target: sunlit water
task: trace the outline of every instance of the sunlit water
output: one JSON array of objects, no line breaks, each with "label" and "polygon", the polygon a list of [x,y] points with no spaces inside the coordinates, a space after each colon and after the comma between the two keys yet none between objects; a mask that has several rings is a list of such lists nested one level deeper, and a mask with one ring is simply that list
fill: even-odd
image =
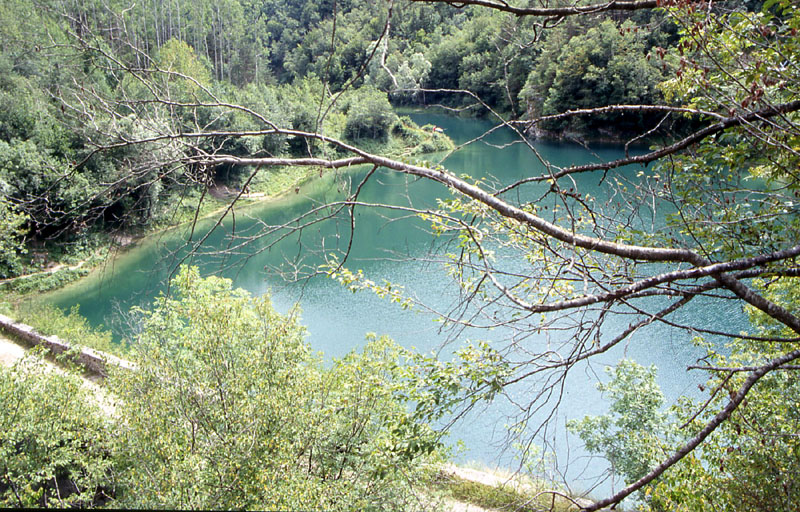
[{"label": "sunlit water", "polygon": [[[431,314],[407,311],[368,292],[353,294],[324,275],[289,283],[273,269],[289,261],[305,273],[323,263],[323,254],[348,246],[350,224],[346,215],[333,222],[315,224],[271,247],[265,238],[255,238],[244,245],[240,243],[254,236],[266,225],[280,225],[324,203],[342,198],[345,190],[351,190],[369,170],[365,168],[328,174],[303,186],[300,191],[267,204],[236,210],[235,220],[229,218],[209,236],[197,253],[188,258],[184,243],[189,236],[188,227],[157,235],[107,262],[106,266],[87,278],[49,296],[48,300],[64,309],[76,304],[93,325],[111,327],[119,338],[126,332],[123,315],[133,305],[147,305],[165,288],[164,284],[179,262],[196,264],[205,272],[233,278],[234,285],[258,294],[270,292],[278,309],[286,312],[296,301],[300,303],[311,346],[333,359],[363,345],[366,333],[386,334],[401,344],[425,352],[438,351],[445,357],[468,340],[482,339],[501,346],[510,333],[502,331],[465,331],[443,349],[443,343],[451,338]],[[608,407],[594,386],[604,376],[603,367],[624,357],[659,366],[659,381],[669,401],[683,394],[693,394],[704,376],[686,372],[686,364],[700,355],[688,342],[687,334],[655,324],[636,333],[629,342],[597,358],[592,364],[576,367],[564,385],[561,405],[542,439],[555,450],[559,467],[568,468],[565,479],[578,489],[585,489],[605,466],[603,462],[588,460],[577,439],[565,433],[565,420],[604,412]],[[457,299],[451,281],[445,274],[427,224],[403,211],[360,207],[356,211],[355,238],[347,266],[379,282],[384,279],[404,286],[407,294],[436,309],[445,310]],[[483,142],[469,145],[448,158],[444,165],[453,171],[506,184],[542,171],[540,162],[524,144],[505,145],[515,139],[508,131],[499,131]],[[475,461],[488,466],[514,466],[513,451],[501,451],[509,415],[520,411],[508,401],[501,399],[468,415],[451,429],[451,441],[462,440],[465,448],[456,457],[462,462]],[[435,206],[436,197],[451,197],[443,187],[429,182],[412,180],[398,173],[379,171],[359,195],[362,202],[426,208]],[[623,152],[617,147],[595,147],[590,151],[577,145],[536,142],[540,155],[558,165],[619,157]],[[700,302],[676,320],[735,331],[744,326],[739,310],[722,310]],[[415,122],[440,125],[458,144],[473,139],[492,125],[484,121],[464,120],[440,115],[414,114]],[[576,177],[580,191],[602,197],[602,174],[589,174]],[[520,386],[507,390],[512,401],[522,404],[532,390]],[[608,326],[609,338],[627,327],[629,319],[615,319]],[[194,228],[193,240],[201,240],[212,224],[209,220]],[[541,195],[541,187],[526,187],[519,194],[533,200]],[[524,341],[532,350],[546,343],[545,336]],[[615,172],[635,176],[639,168]],[[608,482],[599,488],[606,492],[611,486]]]}]

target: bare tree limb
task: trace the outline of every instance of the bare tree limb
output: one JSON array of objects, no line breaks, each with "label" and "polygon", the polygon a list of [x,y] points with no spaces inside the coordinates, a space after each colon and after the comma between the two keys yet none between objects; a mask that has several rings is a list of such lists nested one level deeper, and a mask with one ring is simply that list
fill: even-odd
[{"label": "bare tree limb", "polygon": [[605,162],[567,167],[549,174],[537,176],[518,181],[496,192],[497,196],[526,183],[546,181],[556,179],[573,174],[599,170],[609,170],[632,164],[647,164],[676,153],[711,136],[731,128],[793,112],[800,110],[800,99],[791,102],[769,107],[743,115],[732,116],[714,124],[697,131],[681,140],[663,148],[641,155]]},{"label": "bare tree limb", "polygon": [[741,386],[722,411],[716,414],[695,436],[668,458],[646,475],[610,497],[596,502],[589,506],[582,508],[585,512],[594,512],[610,505],[617,504],[625,498],[654,480],[690,453],[698,446],[732,414],[745,398],[752,387],[765,375],[771,371],[785,365],[790,362],[800,358],[800,350],[796,350],[775,359],[751,372]]},{"label": "bare tree limb", "polygon": [[516,7],[502,0],[411,0],[412,2],[431,3],[443,3],[459,8],[467,6],[481,6],[520,16],[558,17],[613,11],[632,11],[644,9],[652,9],[659,6],[659,2],[655,0],[615,0],[605,3],[586,5],[577,5],[558,7]]}]

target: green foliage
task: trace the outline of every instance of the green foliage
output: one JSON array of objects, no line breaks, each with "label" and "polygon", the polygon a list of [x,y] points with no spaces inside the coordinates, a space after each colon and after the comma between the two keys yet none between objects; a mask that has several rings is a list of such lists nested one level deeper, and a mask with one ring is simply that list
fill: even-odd
[{"label": "green foliage", "polygon": [[[129,144],[125,142],[202,130],[259,131],[270,127],[255,115],[198,104],[216,100],[240,103],[280,126],[354,140],[367,150],[386,151],[398,138],[424,152],[451,148],[447,138],[397,119],[388,101],[472,104],[472,97],[440,93],[411,95],[395,91],[420,87],[469,89],[503,114],[535,116],[614,103],[672,102],[730,117],[797,100],[800,16],[791,0],[768,1],[761,12],[752,12],[751,2],[733,2],[711,12],[673,4],[669,13],[682,23],[680,54],[655,59],[654,46],[668,46],[676,25],[643,31],[648,15],[590,16],[541,32],[534,22],[491,11],[398,3],[390,38],[377,47],[378,59],[362,70],[383,28],[385,10],[363,0],[309,2],[236,0],[184,2],[44,2],[48,8],[67,9],[65,22],[25,0],[10,0],[0,5],[0,276],[22,273],[23,240],[85,238],[87,231],[183,219],[210,182],[238,184],[252,169],[181,165],[199,153],[227,153],[237,156],[338,156],[337,147],[303,138],[271,135],[199,138],[195,153],[171,141]],[[392,508],[407,498],[397,487],[398,474],[418,471],[417,458],[437,448],[436,438],[419,422],[496,395],[512,372],[499,352],[484,344],[464,349],[452,364],[404,353],[384,340],[373,340],[363,355],[352,354],[327,370],[308,352],[294,314],[278,316],[267,302],[230,289],[230,284],[183,271],[177,300],[165,298],[144,315],[139,363],[145,372],[119,376],[120,396],[127,396],[125,433],[118,451],[126,492],[120,503],[132,506],[240,507],[249,506]],[[677,246],[691,241],[713,260],[743,257],[797,243],[798,116],[791,113],[710,138],[657,170],[665,179],[653,191],[681,208],[658,233],[626,231],[617,239]],[[798,500],[791,482],[798,449],[784,424],[796,425],[796,381],[785,371],[764,378],[743,408],[698,451],[648,489],[648,504],[666,509],[716,507],[781,509]],[[564,264],[548,255],[564,251],[591,267],[593,255],[532,234],[515,221],[497,218],[482,204],[454,198],[429,215],[435,233],[453,235],[448,270],[468,296],[486,300],[481,266],[511,254],[537,271],[513,283],[520,308],[576,296],[573,281],[555,280]],[[650,371],[623,361],[603,389],[615,403],[608,415],[571,424],[593,451],[607,453],[616,471],[630,481],[645,473],[675,440]],[[556,123],[545,128],[617,135],[638,130],[653,119],[627,114]],[[398,286],[341,270],[336,276],[353,290],[368,289],[409,309],[413,304]],[[743,342],[709,358],[719,364],[751,364],[783,349]],[[85,325],[52,311],[41,311],[33,322],[86,344]],[[551,213],[556,223],[569,214],[573,231],[605,230],[590,218],[591,198]],[[293,186],[310,172],[262,171],[253,185],[270,193]],[[5,285],[18,291],[40,291],[85,272],[74,270],[15,281]],[[779,279],[768,290],[781,304],[795,304],[797,283]],[[64,45],[66,30],[74,30],[101,51]],[[133,38],[135,51],[107,29],[122,22]],[[685,404],[671,414],[686,421],[698,404]],[[774,326],[754,313],[753,321],[767,332]],[[499,240],[502,251],[483,250],[489,239]],[[409,417],[403,408],[409,401],[417,408]],[[696,422],[719,409],[716,401]],[[115,148],[91,155],[97,144]],[[115,99],[136,100],[111,109]],[[602,266],[614,276],[614,262]],[[715,377],[707,389],[723,384]]]},{"label": "green foliage", "polygon": [[454,149],[455,145],[452,140],[433,125],[428,124],[420,127],[406,116],[402,116],[397,124],[394,125],[392,134],[401,138],[411,154],[422,154],[446,151]]},{"label": "green foliage", "polygon": [[[477,11],[467,20],[457,17],[450,17],[452,25],[447,27],[450,31],[428,47],[424,56],[432,64],[425,81],[426,86],[433,88],[468,90],[478,95],[481,100],[502,112],[518,114],[515,102],[529,69],[530,53],[519,49],[526,46],[535,35],[527,21],[513,21],[497,12],[487,11]],[[431,94],[426,99],[442,99],[448,103],[467,105],[474,103],[468,95],[443,95]]]},{"label": "green foliage", "polygon": [[[332,6],[310,5],[298,10],[295,5],[263,5],[237,0],[229,0],[222,6],[203,2],[193,5],[169,2],[158,9],[153,5],[52,4],[52,10],[37,11],[25,0],[4,3],[0,15],[9,21],[0,31],[0,107],[0,186],[3,194],[27,220],[22,231],[3,241],[52,239],[62,245],[88,236],[93,229],[137,229],[150,224],[170,222],[186,202],[197,204],[197,188],[216,182],[237,187],[252,169],[232,166],[209,170],[181,164],[189,155],[185,146],[157,135],[210,129],[220,131],[259,131],[272,126],[245,112],[201,105],[215,100],[241,104],[279,126],[344,138],[346,129],[354,138],[373,137],[387,144],[395,118],[385,97],[374,90],[354,90],[352,108],[344,96],[334,105],[329,80],[338,80],[330,70],[317,70],[329,83],[304,71],[293,84],[280,87],[261,81],[247,83],[247,63],[266,66],[254,75],[265,77],[280,72],[270,67],[270,46],[283,44],[257,32],[265,29],[263,19],[282,19],[302,33],[286,16],[306,20],[314,31],[332,15]],[[306,155],[320,150],[335,156],[336,149],[326,144],[282,136],[265,135],[246,137],[208,137],[198,141],[200,150],[212,153],[223,151],[236,156],[261,156]],[[368,39],[354,40],[366,23],[379,30],[380,24],[365,5],[342,5],[340,35],[353,46],[335,57],[343,81],[363,58]],[[43,44],[68,43],[64,31],[72,30],[66,19],[80,19],[95,50],[64,44],[56,51],[41,52]],[[101,35],[108,24],[124,18],[141,52]],[[25,290],[37,290],[68,279],[65,273],[17,283]],[[35,40],[29,41],[10,21],[16,13],[30,13],[25,22]],[[5,249],[4,275],[24,273],[19,260]],[[415,69],[424,71],[420,53],[413,58]],[[122,100],[125,107],[111,108],[106,101]],[[118,64],[131,67],[120,73],[111,72]],[[281,37],[297,41],[295,35],[286,31]],[[111,146],[101,153],[93,153],[96,146]],[[11,51],[23,44],[28,53]],[[8,229],[21,227],[15,219]],[[235,68],[244,75],[232,78]],[[15,242],[13,252],[24,250]],[[143,139],[153,139],[145,143],[129,143]],[[65,8],[66,18],[56,15]],[[325,60],[314,57],[315,65]]]},{"label": "green foliage", "polygon": [[[281,128],[290,128],[291,107],[280,102],[278,90],[274,87],[270,87],[263,84],[249,84],[234,93],[237,103],[248,106]],[[241,151],[231,151],[235,154],[241,154],[249,156],[277,156],[285,153],[286,136],[278,135],[262,135],[243,139]],[[235,131],[255,131],[267,128],[251,116],[241,112],[235,112],[231,128]]]},{"label": "green foliage", "polygon": [[[281,86],[277,91],[278,102],[282,105],[285,110],[284,118],[288,128],[311,133],[324,133],[330,136],[339,138],[343,137],[344,114],[341,110],[342,103],[332,104],[332,96],[319,78],[313,75],[301,79],[297,79],[293,84]],[[293,136],[288,138],[288,148],[290,154],[298,156],[307,156],[313,152],[321,150],[327,152],[336,150],[328,144]]]},{"label": "green foliage", "polygon": [[96,198],[100,190],[94,168],[86,168],[79,171],[72,169],[71,160],[77,157],[76,149],[83,143],[77,140],[80,129],[71,130],[70,125],[62,120],[46,99],[47,95],[35,78],[27,78],[17,73],[3,56],[0,60],[0,68],[4,68],[3,77],[0,81],[0,158],[0,193],[5,199],[17,205],[15,210],[27,216],[26,234],[37,235],[80,231],[91,209],[97,205]]},{"label": "green foliage", "polygon": [[[800,191],[795,174],[800,162],[797,149],[800,145],[796,127],[800,116],[795,112],[778,117],[757,130],[745,126],[705,140],[691,153],[664,162],[659,170],[675,180],[670,190],[663,190],[663,196],[678,199],[681,214],[670,217],[674,238],[693,237],[707,253],[729,258],[737,258],[759,251],[768,252],[794,242],[800,226],[798,212]],[[741,115],[797,100],[800,96],[796,88],[787,85],[800,81],[798,67],[784,65],[800,58],[800,45],[796,36],[800,28],[800,13],[791,2],[776,2],[768,9],[756,13],[737,8],[703,26],[703,46],[698,46],[696,33],[690,29],[682,30],[680,44],[685,55],[676,65],[673,77],[661,86],[668,98],[681,101],[690,106],[717,112],[724,117]],[[700,27],[697,13],[678,11],[674,13],[688,27]]]},{"label": "green foliage", "polygon": [[[655,62],[651,62],[646,44],[646,33],[630,21],[618,24],[610,20],[606,20],[583,34],[570,36],[567,28],[557,29],[550,33],[535,66],[528,77],[520,96],[528,103],[528,111],[536,115],[550,115],[573,109],[580,109],[619,104],[654,104],[659,98],[657,87],[662,80],[662,74]],[[639,114],[620,116],[601,115],[549,124],[544,128],[555,130],[595,131],[612,122],[617,133],[632,131],[646,124],[648,119]]]},{"label": "green foliage", "polygon": [[207,68],[198,57],[193,49],[186,42],[175,39],[169,39],[159,50],[154,59],[155,63],[159,69],[166,71],[163,76],[165,89],[168,93],[168,98],[175,100],[196,101],[205,96],[201,88],[210,86],[211,78]]},{"label": "green foliage", "polygon": [[503,388],[504,383],[511,375],[510,365],[488,342],[479,342],[475,344],[470,343],[455,352],[453,360],[444,362],[435,357],[416,354],[411,356],[414,365],[409,368],[411,386],[408,391],[408,397],[415,405],[414,416],[426,422],[440,419],[460,408],[474,405],[482,401],[491,401]]},{"label": "green foliage", "polygon": [[294,190],[305,182],[318,176],[319,172],[317,168],[305,167],[281,167],[270,169],[262,169],[251,182],[251,192],[264,194],[268,197],[276,197]]},{"label": "green foliage", "polygon": [[[130,145],[124,142],[204,129],[220,131],[258,131],[270,126],[246,112],[200,105],[207,102],[238,103],[266,117],[277,126],[357,140],[371,151],[402,152],[396,134],[417,153],[449,149],[448,140],[438,134],[422,139],[400,126],[386,99],[399,103],[443,101],[456,104],[473,100],[458,95],[399,93],[378,58],[363,68],[383,29],[385,9],[363,0],[298,4],[285,0],[226,0],[222,2],[139,2],[133,7],[115,0],[107,4],[46,2],[47,9],[36,9],[29,0],[11,0],[0,7],[0,48],[0,159],[0,178],[4,194],[28,216],[28,239],[76,240],[96,229],[134,229],[170,219],[181,200],[213,181],[237,187],[250,169],[225,165],[211,171],[181,164],[195,155],[170,139]],[[496,109],[518,114],[517,98],[540,50],[528,43],[538,36],[534,24],[492,12],[470,9],[458,12],[445,5],[397,5],[390,35],[379,49],[401,90],[423,87],[470,88]],[[340,154],[336,147],[298,137],[265,135],[245,137],[212,137],[197,139],[198,151],[212,153],[226,152],[235,156]],[[80,34],[87,44],[72,45],[68,33],[76,28],[68,20],[81,20]],[[124,22],[130,45],[114,35],[119,22]],[[628,70],[616,71],[616,83],[625,83]],[[114,148],[95,154],[96,145],[109,145]],[[338,94],[346,83],[350,88],[339,98]],[[125,106],[108,107],[117,99]],[[489,58],[498,50],[501,58]]]},{"label": "green foliage", "polygon": [[[172,282],[174,296],[158,298],[151,311],[139,311],[142,329],[129,356],[137,364],[134,370],[116,370],[108,386],[115,399],[114,417],[103,417],[77,377],[48,370],[40,360],[29,357],[9,370],[0,369],[0,504],[15,506],[38,505],[90,505],[114,498],[114,506],[140,507],[374,510],[415,510],[423,506],[408,484],[427,478],[427,463],[438,460],[438,435],[408,411],[408,397],[413,396],[410,368],[402,363],[413,357],[386,338],[371,337],[361,353],[351,353],[326,369],[305,343],[296,308],[286,316],[276,313],[267,297],[254,298],[242,290],[232,290],[230,280],[200,277],[196,269],[183,268]],[[56,334],[74,344],[97,345],[86,339],[94,336],[107,341],[110,336],[92,332],[74,309],[68,316],[50,308],[28,309],[26,317],[41,332]]]},{"label": "green foliage", "polygon": [[29,83],[21,77],[15,75],[8,62],[3,59],[2,64],[4,77],[0,94],[0,105],[2,109],[0,113],[0,139],[8,142],[15,138],[20,139],[32,138],[35,133],[37,122],[37,115],[41,110],[41,105],[35,101],[35,86]]},{"label": "green foliage", "polygon": [[[0,196],[0,278],[7,278],[18,274],[22,268],[21,256],[25,254],[26,250],[23,244],[25,231],[24,227],[27,220],[25,215],[17,212],[15,208],[2,200],[2,196]],[[2,187],[2,182],[0,182],[0,187]]]},{"label": "green foliage", "polygon": [[74,347],[84,346],[110,353],[124,353],[123,347],[112,343],[111,333],[91,326],[85,318],[80,315],[79,306],[74,306],[66,313],[60,309],[48,304],[39,302],[28,302],[21,305],[15,315],[23,318],[26,323],[34,328],[38,332],[45,335],[55,335]]},{"label": "green foliage", "polygon": [[391,106],[385,93],[370,87],[364,87],[354,92],[348,99],[347,114],[344,133],[345,137],[354,140],[366,138],[387,141],[392,129],[398,118]]},{"label": "green foliage", "polygon": [[[575,292],[575,286],[572,280],[551,278],[559,273],[559,264],[551,259],[543,248],[544,237],[538,233],[522,230],[520,222],[497,215],[494,211],[479,201],[467,200],[454,194],[453,199],[439,200],[439,210],[420,216],[430,222],[433,232],[437,236],[452,240],[452,249],[445,253],[447,271],[463,291],[482,300],[490,300],[491,294],[481,285],[485,280],[482,269],[486,263],[493,264],[497,259],[496,253],[502,251],[505,258],[514,258],[538,270],[521,277],[515,287],[515,295],[528,304],[539,304],[568,298]],[[577,205],[571,206],[572,221],[577,230],[591,225],[592,219],[590,212],[595,199],[587,194]],[[545,212],[548,207],[530,204],[523,207],[534,214]],[[595,257],[588,251],[580,256],[587,262]],[[564,215],[557,203],[553,209],[553,215]],[[559,247],[560,242],[548,241],[552,248]],[[475,185],[482,186],[481,180],[477,180]]]},{"label": "green foliage", "polygon": [[[740,406],[694,451],[640,492],[646,510],[688,512],[725,510],[736,511],[765,510],[780,512],[794,510],[800,497],[797,462],[800,458],[800,443],[796,434],[800,419],[800,383],[795,368],[770,372],[760,380]],[[610,414],[570,423],[569,428],[580,435],[589,450],[607,456],[614,470],[620,473],[630,482],[642,476],[660,459],[684,444],[726,405],[728,397],[735,393],[747,376],[746,372],[713,372],[701,389],[713,396],[694,399],[684,398],[666,414],[660,409],[663,398],[654,381],[654,371],[623,360],[613,372],[612,380],[600,388],[613,399]],[[786,351],[782,344],[739,339],[720,350],[707,342],[697,341],[710,352],[704,359],[711,366],[721,368],[739,368],[757,365]],[[772,300],[787,301],[796,311],[800,292],[800,279],[784,278],[763,286],[766,296]],[[788,334],[761,312],[750,311],[756,335],[767,337]]]},{"label": "green foliage", "polygon": [[108,418],[104,417],[86,389],[75,375],[56,373],[36,356],[27,356],[9,368],[0,365],[0,507],[75,507],[96,505],[105,501],[113,491],[110,474],[111,462],[108,450],[112,436]]},{"label": "green foliage", "polygon": [[667,413],[663,412],[664,398],[656,382],[656,368],[652,366],[646,369],[633,361],[623,359],[616,367],[606,370],[612,379],[607,383],[598,385],[598,389],[612,402],[608,413],[597,417],[586,417],[580,421],[571,420],[567,425],[568,430],[578,434],[590,452],[604,455],[610,463],[613,472],[624,477],[627,483],[632,483],[645,475],[662,459],[665,452],[665,439],[668,433]]},{"label": "green foliage", "polygon": [[442,493],[461,502],[472,504],[491,510],[512,510],[522,512],[537,512],[543,510],[555,512],[564,512],[575,509],[572,502],[548,493],[540,493],[544,488],[528,482],[518,484],[514,482],[510,482],[504,485],[489,485],[460,478],[454,475],[441,473],[433,480],[433,486],[440,489]]},{"label": "green foliage", "polygon": [[[779,371],[764,378],[739,409],[704,442],[702,446],[659,480],[647,493],[654,510],[698,511],[727,510],[735,511],[766,510],[781,512],[794,510],[800,496],[796,484],[798,478],[797,461],[800,456],[800,445],[796,438],[796,427],[800,419],[797,413],[798,378],[790,372]],[[686,420],[696,411],[700,403],[684,404],[680,411],[679,419]],[[691,424],[696,428],[704,420],[708,420],[712,411],[705,412]],[[724,391],[732,390],[741,379],[735,379],[723,386]],[[714,378],[706,386],[719,386],[722,379]],[[758,355],[748,350],[751,362]],[[739,357],[748,352],[738,352]]]},{"label": "green foliage", "polygon": [[[102,248],[110,243],[107,237],[100,235],[98,236],[84,236],[68,243],[62,243],[55,246],[43,244],[37,246],[32,252],[29,262],[27,257],[20,265],[20,272],[15,272],[15,276],[0,282],[0,290],[16,292],[25,295],[30,295],[34,292],[45,292],[59,288],[88,274],[94,266],[103,261],[106,254]],[[24,254],[28,251],[24,245],[16,244],[17,250]]]},{"label": "green foliage", "polygon": [[26,274],[0,284],[0,289],[5,290],[10,290],[22,294],[27,294],[44,292],[60,288],[85,276],[90,272],[89,268],[83,267],[79,268],[64,268],[53,272],[47,271],[38,272],[31,274]]},{"label": "green foliage", "polygon": [[[390,92],[393,100],[397,102],[413,102],[421,99],[420,93],[412,90],[423,87],[432,68],[431,62],[426,58],[424,54],[418,51],[410,55],[404,55],[397,49],[385,58],[385,68],[382,62],[384,52],[388,53],[389,42],[383,41],[377,51],[379,58],[375,58],[368,64],[369,73],[365,81],[368,85],[372,85],[381,90]],[[373,43],[367,52],[371,54],[377,43]]]},{"label": "green foliage", "polygon": [[[82,173],[70,173],[70,164],[64,159],[39,146],[32,140],[21,141],[16,139],[9,143],[0,140],[0,180],[5,183],[7,197],[11,198],[23,205],[23,210],[31,220],[36,229],[49,231],[63,227],[62,212],[74,212],[79,208],[83,214],[87,211],[86,205],[92,205],[97,189],[90,177]],[[69,220],[77,223],[81,219],[81,214],[77,214]]]},{"label": "green foliage", "polygon": [[[799,477],[797,462],[800,458],[800,441],[797,436],[800,419],[800,380],[795,369],[772,371],[762,378],[728,420],[718,427],[692,456],[683,461],[648,491],[654,510],[698,511],[727,510],[735,511],[766,510],[781,512],[794,510],[800,498],[800,488],[796,485]],[[787,348],[784,344],[739,339],[733,342],[721,352],[706,344],[709,351],[708,364],[717,367],[744,367],[756,365],[786,352]],[[704,388],[710,391],[719,389],[718,398],[696,418],[701,401],[686,401],[675,409],[679,422],[688,422],[691,430],[697,429],[725,404],[725,398],[740,387],[747,373],[732,374],[713,372]],[[800,303],[800,281],[796,278],[785,278],[759,285],[767,298],[789,305],[796,312]],[[777,326],[774,321],[759,311],[749,311],[755,334],[764,337],[787,335],[786,328]]]},{"label": "green foliage", "polygon": [[[383,28],[384,13],[364,8],[338,14],[336,21],[331,18],[322,20],[306,34],[301,43],[290,52],[283,64],[295,80],[312,75],[317,76],[329,83],[337,90],[342,88],[352,78],[365,62],[371,40],[377,39]],[[335,34],[332,47],[332,34]]]},{"label": "green foliage", "polygon": [[201,279],[195,269],[184,268],[172,282],[175,296],[159,298],[151,311],[142,312],[142,331],[133,347],[138,371],[116,374],[112,388],[122,401],[118,453],[123,494],[119,505],[157,507],[378,510],[414,507],[399,480],[420,472],[420,454],[411,449],[433,435],[425,426],[408,421],[404,404],[398,397],[402,374],[398,361],[403,352],[386,339],[372,340],[361,354],[350,354],[327,371],[309,350],[295,309],[286,316],[276,313],[267,298],[254,298],[242,290],[232,290],[230,281],[213,277]]}]

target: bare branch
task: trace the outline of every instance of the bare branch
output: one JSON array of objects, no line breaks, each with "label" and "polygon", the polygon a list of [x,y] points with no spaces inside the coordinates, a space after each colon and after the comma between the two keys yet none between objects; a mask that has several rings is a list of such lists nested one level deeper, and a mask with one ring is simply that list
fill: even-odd
[{"label": "bare branch", "polygon": [[610,505],[616,504],[639,489],[651,482],[690,453],[698,446],[720,425],[728,419],[745,398],[752,387],[765,375],[771,371],[799,358],[800,358],[800,350],[796,350],[775,359],[751,372],[741,386],[722,411],[716,414],[705,426],[702,430],[671,456],[660,464],[649,473],[610,497],[596,502],[582,509],[587,512],[594,512]]},{"label": "bare branch", "polygon": [[613,161],[582,165],[568,167],[546,175],[542,175],[524,179],[504,188],[495,194],[501,194],[526,183],[546,181],[556,179],[573,174],[599,170],[609,170],[632,164],[647,164],[676,153],[711,136],[731,128],[793,112],[800,110],[800,99],[791,102],[765,108],[758,111],[739,116],[731,116],[719,122],[697,131],[681,140],[663,148],[641,155],[619,159]]},{"label": "bare branch", "polygon": [[602,302],[611,301],[660,284],[685,279],[693,279],[738,270],[742,270],[768,262],[786,259],[800,255],[800,244],[793,248],[755,257],[671,272],[653,276],[632,284],[604,294],[586,296],[558,303],[537,305],[525,303],[524,307],[532,312],[539,313],[580,307]]},{"label": "bare branch", "polygon": [[[733,367],[721,367],[701,365],[692,365],[687,367],[687,369],[692,370],[717,371],[718,372],[751,372],[756,370],[760,367],[751,366]],[[785,365],[775,368],[775,371],[781,370],[790,371],[800,371],[800,365]]]},{"label": "bare branch", "polygon": [[678,113],[708,116],[723,121],[727,118],[715,112],[686,107],[679,107],[664,105],[610,105],[608,106],[585,109],[576,109],[557,114],[543,116],[524,121],[518,123],[528,126],[533,126],[543,122],[559,120],[573,117],[586,116],[595,116],[609,113],[638,112]]},{"label": "bare branch", "polygon": [[443,3],[459,8],[471,5],[485,7],[520,16],[559,17],[613,11],[632,11],[644,9],[652,9],[659,6],[659,2],[655,0],[613,0],[609,2],[584,6],[578,5],[559,7],[516,7],[502,0],[411,0],[412,2],[431,3]]}]

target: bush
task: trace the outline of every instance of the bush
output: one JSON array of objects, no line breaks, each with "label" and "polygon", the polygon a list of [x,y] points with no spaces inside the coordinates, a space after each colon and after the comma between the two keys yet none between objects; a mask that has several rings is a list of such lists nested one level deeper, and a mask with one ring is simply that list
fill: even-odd
[{"label": "bush", "polygon": [[407,448],[431,444],[431,430],[408,420],[405,403],[395,394],[401,383],[400,349],[386,339],[374,339],[361,354],[351,354],[325,370],[304,341],[304,329],[299,325],[297,309],[280,316],[267,298],[253,298],[244,290],[232,290],[230,281],[214,277],[200,278],[196,269],[183,268],[172,283],[176,296],[159,298],[151,311],[140,311],[142,330],[133,348],[138,370],[114,375],[112,388],[121,399],[118,458],[122,489],[120,505],[128,507],[305,509],[346,510],[397,510],[417,504],[411,497],[405,481],[422,471],[422,457]]},{"label": "bush", "polygon": [[[5,203],[0,195],[0,278],[7,278],[19,274],[22,268],[21,255],[25,253],[25,249],[22,245],[22,241],[24,234],[24,226],[27,220],[26,216],[17,212],[13,207]],[[2,181],[0,181],[0,193],[2,193]]]},{"label": "bush", "polygon": [[367,86],[357,90],[349,100],[344,136],[352,140],[367,138],[387,141],[392,128],[398,119],[389,102],[386,94],[371,87]]},{"label": "bush", "polygon": [[111,480],[109,449],[111,439],[108,420],[104,418],[77,376],[57,374],[47,368],[44,362],[34,356],[27,356],[10,368],[0,366],[0,456],[2,476],[0,480],[0,507],[77,507],[101,504],[111,497],[113,486]]},{"label": "bush", "polygon": [[122,352],[122,347],[112,343],[112,337],[110,332],[97,329],[91,326],[85,318],[80,315],[79,307],[74,305],[67,314],[52,305],[41,303],[27,303],[20,307],[19,313],[26,323],[30,325],[40,333],[46,335],[53,335],[57,336],[74,347],[83,346],[92,348],[106,352]]}]

